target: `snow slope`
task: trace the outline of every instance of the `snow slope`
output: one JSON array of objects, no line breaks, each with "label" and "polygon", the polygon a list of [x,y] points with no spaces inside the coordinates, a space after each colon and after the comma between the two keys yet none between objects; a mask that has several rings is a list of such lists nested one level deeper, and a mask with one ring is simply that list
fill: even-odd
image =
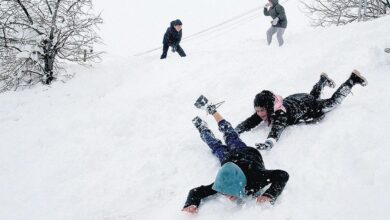
[{"label": "snow slope", "polygon": [[[102,29],[109,53],[104,62],[88,69],[70,65],[69,73],[77,72],[77,76],[66,84],[59,82],[50,87],[39,87],[29,90],[0,94],[0,220],[93,219],[99,220],[160,219],[294,219],[301,220],[324,219],[389,219],[390,192],[388,187],[390,162],[388,132],[390,121],[387,111],[390,107],[388,83],[390,68],[390,55],[383,52],[383,47],[389,47],[390,16],[369,22],[316,30],[307,26],[307,20],[297,8],[297,1],[290,0],[285,5],[289,20],[289,26],[286,32],[286,45],[280,48],[275,45],[266,46],[264,33],[269,25],[269,19],[261,16],[232,30],[224,30],[181,44],[189,56],[183,59],[171,53],[166,61],[159,60],[160,51],[134,58],[132,54],[158,46],[169,21],[179,17],[183,19],[185,34],[190,34],[258,6],[258,1],[241,2],[230,0],[208,2],[204,0],[182,3],[178,0],[170,0],[158,3],[149,0],[137,2],[122,0],[110,5],[101,0],[96,3],[103,11],[106,24]],[[255,94],[263,89],[269,89],[283,96],[299,92],[309,92],[321,72],[326,72],[340,85],[355,67],[368,78],[369,84],[366,88],[356,86],[340,107],[330,113],[319,125],[301,125],[287,128],[275,148],[268,152],[262,152],[266,167],[270,169],[283,169],[289,172],[290,180],[274,207],[258,207],[252,199],[242,206],[237,206],[221,196],[204,202],[196,218],[180,211],[190,188],[213,182],[219,167],[218,161],[202,141],[190,121],[196,114],[205,119],[217,136],[221,137],[213,120],[193,107],[194,100],[202,93],[214,101],[227,100],[219,110],[232,124],[237,124],[253,112],[252,102]],[[242,139],[250,145],[264,140],[270,129],[263,125],[253,131],[242,135]],[[327,88],[323,96],[328,98],[334,90]],[[169,11],[178,6],[178,16]]]}]

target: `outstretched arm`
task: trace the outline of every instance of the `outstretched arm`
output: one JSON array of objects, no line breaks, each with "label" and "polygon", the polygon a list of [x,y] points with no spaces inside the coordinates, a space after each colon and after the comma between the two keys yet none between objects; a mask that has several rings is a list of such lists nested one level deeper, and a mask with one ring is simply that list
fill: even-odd
[{"label": "outstretched arm", "polygon": [[268,136],[268,139],[273,139],[277,142],[279,138],[282,133],[287,126],[288,124],[287,125],[288,118],[287,113],[286,113],[282,111],[278,111],[274,114],[277,114],[274,116],[274,120],[272,123],[272,127],[270,132]]},{"label": "outstretched arm", "polygon": [[237,133],[241,134],[242,133],[250,130],[260,124],[262,120],[255,112],[254,114],[238,125],[237,125],[235,129]]},{"label": "outstretched arm", "polygon": [[282,192],[289,178],[289,174],[285,171],[281,170],[266,170],[262,173],[261,177],[264,178],[272,184],[261,197],[259,197],[260,199],[264,200],[264,198],[260,198],[262,197],[268,197],[270,202],[273,203]]},{"label": "outstretched arm", "polygon": [[187,211],[189,210],[191,206],[197,208],[198,208],[200,204],[202,199],[215,194],[218,193],[212,189],[212,185],[214,184],[209,184],[211,185],[203,186],[203,185],[199,187],[192,189],[189,193],[187,199],[183,208],[183,211]]},{"label": "outstretched arm", "polygon": [[258,150],[270,150],[278,140],[283,131],[287,126],[288,117],[286,113],[282,111],[278,111],[274,117],[274,119],[272,123],[272,127],[270,132],[267,138],[264,143],[256,143],[255,145]]}]

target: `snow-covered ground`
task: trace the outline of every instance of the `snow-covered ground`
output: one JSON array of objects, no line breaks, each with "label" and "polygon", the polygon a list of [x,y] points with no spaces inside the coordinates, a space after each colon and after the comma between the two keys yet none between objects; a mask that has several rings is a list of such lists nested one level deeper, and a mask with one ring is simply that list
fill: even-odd
[{"label": "snow-covered ground", "polygon": [[[298,9],[298,1],[291,0],[284,4],[289,20],[285,46],[280,48],[275,45],[266,46],[265,33],[270,21],[259,12],[259,16],[237,28],[221,31],[181,44],[189,56],[184,59],[170,53],[165,61],[159,60],[160,51],[134,58],[134,54],[160,45],[163,34],[171,19],[183,19],[184,36],[218,23],[258,6],[260,1],[206,0],[187,1],[171,0],[162,2],[150,1],[110,1],[98,0],[97,9],[102,9],[106,23],[102,30],[108,53],[104,62],[88,69],[70,65],[69,73],[77,73],[75,78],[65,84],[60,81],[49,87],[39,87],[29,90],[0,94],[0,220],[54,220],[213,219],[288,219],[293,220],[366,219],[389,220],[390,191],[388,184],[390,180],[390,142],[388,138],[390,99],[388,84],[390,77],[390,55],[382,51],[390,45],[390,16],[369,22],[322,29],[308,27],[306,18]],[[367,87],[356,86],[340,107],[328,114],[320,124],[292,126],[286,129],[277,145],[270,152],[262,152],[267,169],[283,169],[289,172],[290,179],[274,207],[266,208],[257,206],[254,200],[248,200],[244,206],[237,206],[221,196],[203,203],[196,217],[180,212],[190,188],[213,182],[219,167],[218,161],[199,137],[198,133],[190,121],[196,114],[205,119],[217,136],[221,137],[212,118],[194,108],[193,102],[201,93],[215,101],[226,101],[219,111],[235,125],[253,113],[253,96],[265,88],[284,96],[299,92],[309,92],[321,72],[326,72],[340,85],[356,67],[370,81]],[[250,145],[264,140],[270,129],[263,125],[253,131],[242,135],[243,140]],[[327,88],[323,96],[328,98],[334,90]]]}]

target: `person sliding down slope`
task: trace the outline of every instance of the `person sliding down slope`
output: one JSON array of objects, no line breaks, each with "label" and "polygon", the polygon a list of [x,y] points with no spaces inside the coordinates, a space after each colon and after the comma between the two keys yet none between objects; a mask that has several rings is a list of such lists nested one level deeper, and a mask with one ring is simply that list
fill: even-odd
[{"label": "person sliding down slope", "polygon": [[[202,95],[195,104],[199,108],[205,109],[208,114],[212,115],[218,124],[219,129],[223,134],[226,145],[216,138],[209,128],[207,127],[207,123],[198,117],[193,118],[193,123],[198,130],[203,141],[209,146],[213,153],[219,160],[222,166],[217,175],[214,183],[192,189],[189,193],[182,211],[193,213],[197,213],[202,200],[207,197],[219,193],[226,196],[232,201],[238,201],[247,196],[251,196],[257,198],[257,203],[262,204],[273,203],[282,192],[289,178],[288,172],[281,170],[269,170],[265,169],[262,157],[258,150],[252,147],[247,146],[239,137],[229,122],[222,117],[216,110],[217,106],[212,104],[208,104],[208,100]],[[259,195],[260,189],[270,184],[270,187],[261,195]]]},{"label": "person sliding down slope", "polygon": [[264,150],[271,149],[275,143],[280,137],[284,129],[288,126],[304,122],[309,123],[320,121],[326,113],[337,107],[351,91],[352,87],[357,84],[363,86],[367,86],[367,80],[355,69],[350,76],[329,99],[320,99],[320,95],[325,85],[332,87],[335,87],[333,80],[329,79],[325,73],[321,74],[320,80],[314,86],[310,94],[303,93],[291,95],[284,99],[280,96],[276,95],[270,91],[264,90],[255,96],[254,103],[254,108],[256,112],[251,116],[239,124],[235,129],[240,134],[250,130],[258,125],[263,121],[270,125],[272,125],[271,130],[265,142],[256,144],[257,149]]}]

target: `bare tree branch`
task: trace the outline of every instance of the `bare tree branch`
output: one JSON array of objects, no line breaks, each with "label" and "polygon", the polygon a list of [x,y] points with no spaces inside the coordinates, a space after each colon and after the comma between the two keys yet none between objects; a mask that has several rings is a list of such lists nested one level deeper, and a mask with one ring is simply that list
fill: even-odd
[{"label": "bare tree branch", "polygon": [[[364,20],[374,19],[384,15],[388,14],[384,6],[383,0],[367,0],[365,5],[362,0],[307,0],[303,1],[303,0],[301,2],[307,14],[311,19],[311,24],[314,26],[326,26],[334,24],[335,25],[344,25],[359,20],[362,15],[366,19]],[[365,13],[360,13],[365,6]],[[386,0],[387,2],[390,0]]]},{"label": "bare tree branch", "polygon": [[31,26],[33,23],[33,21],[30,15],[25,7],[21,2],[20,0],[17,0],[17,2],[25,13],[27,17],[30,22]]},{"label": "bare tree branch", "polygon": [[45,0],[47,6],[49,10],[50,14],[53,14],[50,4],[49,4],[48,0]]}]

